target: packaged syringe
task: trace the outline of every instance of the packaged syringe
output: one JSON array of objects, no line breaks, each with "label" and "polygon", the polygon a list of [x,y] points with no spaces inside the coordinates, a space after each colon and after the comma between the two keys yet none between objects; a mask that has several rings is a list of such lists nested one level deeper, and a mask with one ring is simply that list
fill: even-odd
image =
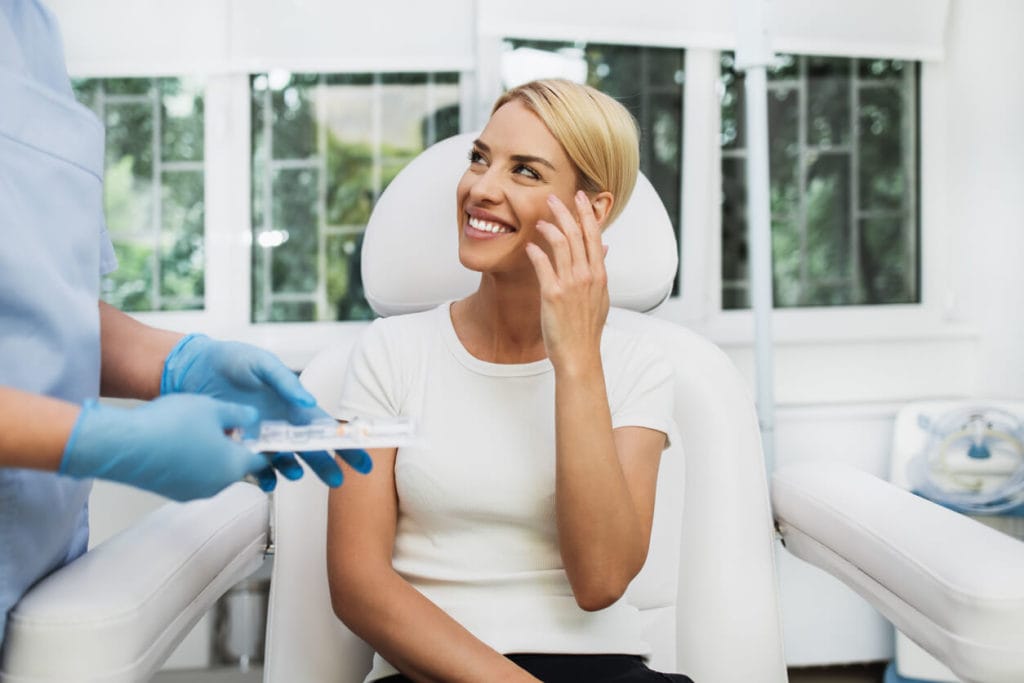
[{"label": "packaged syringe", "polygon": [[305,425],[294,425],[285,421],[261,421],[258,438],[243,439],[242,443],[251,450],[257,452],[301,452],[306,451],[400,447],[414,445],[416,439],[414,423],[410,418],[360,418],[345,422],[324,418]]}]

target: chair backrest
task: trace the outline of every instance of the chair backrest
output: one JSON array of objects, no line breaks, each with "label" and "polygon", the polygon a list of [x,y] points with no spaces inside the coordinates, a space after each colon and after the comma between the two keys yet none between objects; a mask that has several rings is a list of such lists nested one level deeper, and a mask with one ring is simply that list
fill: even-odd
[{"label": "chair backrest", "polygon": [[[607,261],[612,308],[609,326],[639,331],[661,346],[676,369],[676,421],[680,437],[662,458],[651,548],[646,566],[632,584],[626,596],[644,615],[653,669],[686,672],[698,681],[774,683],[785,679],[774,563],[774,537],[756,417],[746,386],[727,357],[708,341],[677,325],[640,313],[658,306],[670,293],[679,254],[668,215],[649,182],[642,175],[628,205],[603,237],[610,248]],[[473,134],[465,134],[440,142],[415,159],[394,180],[378,201],[367,229],[362,252],[363,283],[368,300],[380,315],[421,311],[473,291],[479,276],[463,268],[457,258],[455,186],[464,169]],[[327,586],[325,548],[326,490],[311,476],[281,489],[275,494],[275,559],[269,609],[264,680],[361,681],[370,666],[372,651],[333,617]],[[353,325],[305,368],[303,382],[329,412],[338,405],[345,364],[363,326]]]}]

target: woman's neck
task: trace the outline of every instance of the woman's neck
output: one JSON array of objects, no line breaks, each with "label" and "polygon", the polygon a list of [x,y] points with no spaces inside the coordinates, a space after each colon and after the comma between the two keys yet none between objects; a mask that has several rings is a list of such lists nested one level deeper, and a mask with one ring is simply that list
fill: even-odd
[{"label": "woman's neck", "polygon": [[541,330],[539,287],[536,281],[504,281],[500,275],[483,274],[478,291],[452,305],[450,315],[457,335],[467,350],[475,357],[489,362],[510,364],[531,362],[547,358]]}]

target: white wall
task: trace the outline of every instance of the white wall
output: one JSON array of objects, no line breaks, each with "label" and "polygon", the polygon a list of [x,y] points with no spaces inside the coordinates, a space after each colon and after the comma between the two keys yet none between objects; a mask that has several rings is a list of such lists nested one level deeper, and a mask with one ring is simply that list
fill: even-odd
[{"label": "white wall", "polygon": [[[916,399],[962,396],[1024,398],[1024,268],[1024,124],[1024,82],[1019,73],[1024,60],[1024,3],[1017,0],[951,0],[943,61],[924,64],[922,90],[922,238],[925,302],[921,306],[872,309],[789,311],[776,313],[777,464],[810,458],[838,458],[885,477],[893,416],[901,403]],[[780,563],[788,661],[805,664],[882,659],[891,656],[891,633],[882,619],[836,581],[784,555]],[[99,75],[126,61],[108,48],[118,27],[118,0],[55,0],[69,43],[69,64],[79,75]],[[695,208],[695,196],[716,206],[715,119],[687,121],[686,176],[695,195],[686,197],[687,231],[700,230],[696,260],[717,263],[713,210]],[[746,315],[714,311],[713,278],[697,286],[709,299],[662,313],[687,323],[723,345],[747,376],[752,378],[751,321]],[[239,329],[233,335],[258,341],[301,364],[312,350],[290,341],[309,337],[304,330],[291,335]],[[128,522],[123,506],[97,500],[98,528]],[[691,89],[701,78],[688,72],[688,104],[711,112],[716,106],[711,93],[701,102]],[[472,69],[473,48],[449,54],[450,68]],[[174,60],[146,59],[136,61],[159,73],[174,73]],[[386,43],[392,65],[402,65],[401,40]],[[468,0],[438,2],[456,15],[472,9]],[[232,163],[245,162],[245,131],[238,138]],[[362,5],[345,4],[350,26],[358,24]],[[715,60],[695,52],[690,66],[713,68]],[[233,213],[210,196],[209,215]],[[246,199],[245,189],[227,187],[220,195]],[[247,270],[234,273],[241,291],[247,291]],[[214,58],[236,70],[230,56],[214,49]],[[226,18],[240,5],[222,0]],[[471,39],[462,24],[453,40]],[[239,229],[246,230],[244,205]],[[101,487],[104,496],[117,489]],[[221,17],[207,6],[206,15]]]},{"label": "white wall", "polygon": [[1024,396],[1024,195],[1024,82],[1021,72],[1024,61],[1024,42],[1019,38],[1024,27],[1024,4],[1016,0],[972,0],[953,3],[949,24],[948,57],[944,74],[948,108],[946,125],[948,180],[946,211],[954,232],[953,245],[958,314],[971,321],[979,332],[979,363],[974,386],[975,394],[1019,398]]}]

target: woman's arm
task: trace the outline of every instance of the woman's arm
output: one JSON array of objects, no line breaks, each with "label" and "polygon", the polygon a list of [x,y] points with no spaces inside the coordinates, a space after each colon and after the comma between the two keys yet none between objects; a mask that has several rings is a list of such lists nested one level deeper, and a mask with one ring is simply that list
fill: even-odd
[{"label": "woman's arm", "polygon": [[[328,515],[327,552],[329,585],[334,612],[352,631],[369,644],[385,659],[412,680],[474,683],[478,681],[537,681],[532,676],[476,638],[396,573],[391,562],[397,522],[398,507],[394,476],[396,449],[372,449],[373,471],[363,477],[347,476],[345,485],[330,492]],[[344,470],[349,466],[340,462]]]},{"label": "woman's arm", "polygon": [[160,395],[160,385],[165,359],[183,334],[147,326],[108,304],[100,301],[101,359],[101,395],[111,397],[151,399]]},{"label": "woman's arm", "polygon": [[613,431],[602,371],[599,364],[588,372],[577,374],[556,372],[556,507],[561,556],[578,605],[587,610],[602,609],[619,599],[645,562],[651,535],[658,468],[666,436],[661,432],[640,427],[624,427]]},{"label": "woman's arm", "polygon": [[527,244],[527,252],[536,270],[541,292],[541,322],[545,345],[555,371],[556,480],[556,510],[561,556],[577,602],[585,610],[602,609],[620,598],[646,559],[652,524],[657,471],[666,436],[658,431],[638,427],[620,428],[613,433],[600,351],[602,331],[610,308],[600,223],[613,201],[608,193],[600,193],[593,201],[580,191],[574,196],[577,219],[553,194],[549,201],[558,226],[541,220],[536,227],[550,246],[550,256],[534,244]]}]

